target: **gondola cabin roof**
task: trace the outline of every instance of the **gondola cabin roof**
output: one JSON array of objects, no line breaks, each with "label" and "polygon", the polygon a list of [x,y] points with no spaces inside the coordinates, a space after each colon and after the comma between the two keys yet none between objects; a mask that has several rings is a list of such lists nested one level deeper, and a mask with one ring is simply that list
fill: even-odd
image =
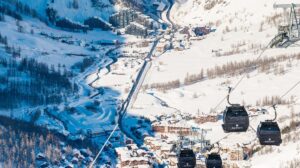
[{"label": "gondola cabin roof", "polygon": [[181,168],[194,168],[196,165],[196,157],[194,152],[192,151],[194,150],[188,149],[182,149],[179,154],[178,161],[178,167]]},{"label": "gondola cabin roof", "polygon": [[225,111],[225,115],[227,115],[233,117],[244,116],[248,116],[248,114],[244,106],[242,106],[238,104],[233,104],[235,105],[228,106]]},{"label": "gondola cabin roof", "polygon": [[277,123],[278,122],[268,121],[263,121],[265,122],[261,122],[259,126],[259,131],[269,131],[267,132],[273,131],[280,132],[280,129]]},{"label": "gondola cabin roof", "polygon": [[193,151],[194,150],[188,149],[182,149],[180,152],[179,156],[182,157],[194,157],[195,155]]},{"label": "gondola cabin roof", "polygon": [[222,160],[219,154],[215,153],[210,153],[212,154],[209,154],[206,160],[206,167],[209,168],[221,168],[222,166]]},{"label": "gondola cabin roof", "polygon": [[210,160],[216,161],[221,160],[221,158],[219,154],[215,153],[210,153],[212,154],[209,154],[207,159]]}]

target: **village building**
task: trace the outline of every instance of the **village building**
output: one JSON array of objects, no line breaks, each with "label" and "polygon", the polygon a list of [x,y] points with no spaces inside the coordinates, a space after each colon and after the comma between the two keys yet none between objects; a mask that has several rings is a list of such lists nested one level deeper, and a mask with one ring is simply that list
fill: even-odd
[{"label": "village building", "polygon": [[218,120],[218,116],[216,115],[202,115],[194,117],[194,121],[199,124],[203,124],[209,122],[217,122]]},{"label": "village building", "polygon": [[119,29],[121,29],[125,28],[125,33],[128,34],[139,36],[144,38],[148,36],[148,35],[151,31],[159,28],[158,23],[148,16],[134,10],[125,9],[118,12],[110,16],[109,21],[111,25]]},{"label": "village building", "polygon": [[137,15],[134,10],[122,10],[110,16],[109,21],[112,25],[113,26],[119,28],[123,28],[128,25],[132,22],[137,18]]},{"label": "village building", "polygon": [[188,127],[177,125],[173,125],[175,126],[171,125],[157,124],[158,125],[153,125],[152,127],[153,131],[158,133],[173,134],[188,135],[192,135],[192,130]]},{"label": "village building", "polygon": [[115,149],[116,153],[118,157],[118,162],[117,167],[120,168],[145,167],[152,167],[152,159],[151,155],[147,151],[140,149],[135,145],[137,144],[131,144],[124,147],[119,147]]},{"label": "village building", "polygon": [[125,33],[128,34],[129,34],[142,37],[144,38],[148,36],[148,29],[142,25],[138,24],[140,23],[133,22],[131,23],[127,26],[125,28]]}]

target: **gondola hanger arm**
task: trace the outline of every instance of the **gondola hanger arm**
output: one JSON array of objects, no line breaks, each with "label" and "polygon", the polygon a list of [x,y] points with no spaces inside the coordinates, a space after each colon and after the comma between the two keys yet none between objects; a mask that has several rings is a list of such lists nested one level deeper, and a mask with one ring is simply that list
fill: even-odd
[{"label": "gondola hanger arm", "polygon": [[229,105],[232,105],[232,102],[231,104],[229,97],[230,99],[230,94],[232,90],[232,87],[228,87],[228,90],[227,101]]},{"label": "gondola hanger arm", "polygon": [[274,110],[275,115],[273,120],[271,121],[275,121],[277,117],[277,113],[276,104],[273,104],[272,106]]}]

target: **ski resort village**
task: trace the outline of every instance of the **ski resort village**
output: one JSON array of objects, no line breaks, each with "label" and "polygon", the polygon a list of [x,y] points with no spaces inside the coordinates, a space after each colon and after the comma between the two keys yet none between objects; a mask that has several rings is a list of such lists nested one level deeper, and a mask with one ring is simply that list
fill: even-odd
[{"label": "ski resort village", "polygon": [[300,1],[294,0],[100,0],[0,0],[0,168],[178,168],[300,168]]}]

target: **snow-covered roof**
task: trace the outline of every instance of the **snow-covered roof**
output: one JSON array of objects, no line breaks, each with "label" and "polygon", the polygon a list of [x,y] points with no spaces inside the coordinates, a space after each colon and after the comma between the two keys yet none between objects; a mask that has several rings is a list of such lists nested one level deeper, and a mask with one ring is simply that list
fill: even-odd
[{"label": "snow-covered roof", "polygon": [[168,144],[164,143],[161,148],[161,150],[163,150],[168,151],[172,149],[173,145],[174,144]]},{"label": "snow-covered roof", "polygon": [[158,11],[163,11],[165,9],[166,5],[165,4],[161,2],[157,8]]},{"label": "snow-covered roof", "polygon": [[136,22],[131,22],[126,28],[131,26],[135,26],[141,29],[145,29],[143,30],[148,29],[146,27]]}]

